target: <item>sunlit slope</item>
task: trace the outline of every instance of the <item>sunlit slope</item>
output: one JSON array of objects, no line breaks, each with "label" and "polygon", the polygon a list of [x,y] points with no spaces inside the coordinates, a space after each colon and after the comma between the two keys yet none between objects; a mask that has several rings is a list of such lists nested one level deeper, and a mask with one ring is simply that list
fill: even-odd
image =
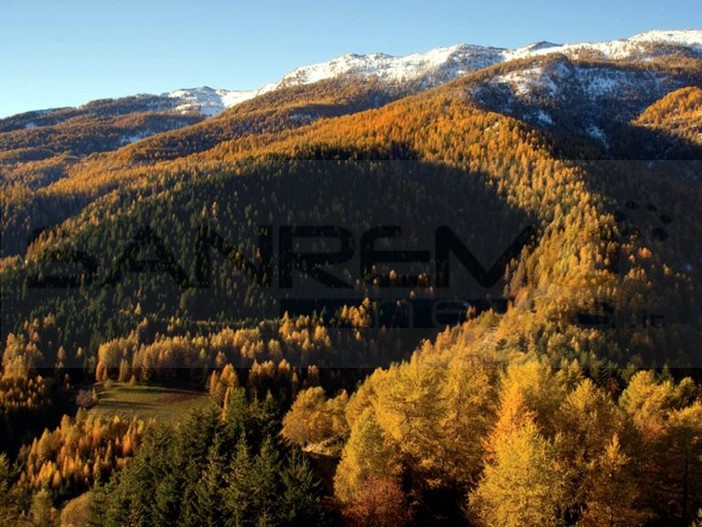
[{"label": "sunlit slope", "polygon": [[[217,117],[172,133],[166,133],[126,146],[118,151],[79,159],[68,152],[54,158],[52,151],[8,151],[1,156],[13,167],[14,177],[40,182],[42,187],[34,191],[24,185],[11,186],[2,190],[3,213],[3,257],[24,251],[27,240],[32,238],[34,230],[61,222],[75,213],[92,200],[131,181],[146,182],[155,188],[169,180],[168,175],[177,169],[182,176],[182,169],[178,166],[161,164],[166,160],[189,159],[198,164],[201,160],[191,156],[210,150],[217,145],[236,138],[278,133],[307,125],[315,120],[347,114],[382,105],[413,90],[416,86],[392,87],[383,86],[371,81],[362,83],[345,80],[329,80],[310,86],[295,86],[271,92],[237,106]],[[196,174],[198,169],[191,164],[187,171],[188,177]],[[61,134],[68,124],[61,122]],[[156,178],[148,177],[157,173],[164,176]]]},{"label": "sunlit slope", "polygon": [[[135,167],[113,175],[123,188],[99,199],[61,227],[39,238],[29,254],[32,260],[63,244],[88,243],[112,257],[123,241],[124,226],[133,225],[136,218],[154,223],[157,235],[176,240],[174,254],[188,254],[187,241],[197,215],[209,217],[215,202],[222,216],[211,216],[215,226],[222,225],[228,235],[249,252],[254,241],[252,230],[240,231],[242,225],[299,218],[300,210],[324,214],[343,204],[347,192],[342,185],[335,196],[333,184],[320,193],[307,190],[314,187],[304,169],[296,174],[300,184],[276,195],[274,207],[267,179],[283,170],[288,185],[295,182],[286,160],[412,160],[424,167],[430,179],[432,165],[454,168],[464,178],[453,188],[444,188],[439,196],[402,197],[402,187],[392,184],[386,192],[366,182],[372,198],[367,209],[362,204],[338,218],[356,226],[369,210],[408,205],[404,221],[449,209],[445,221],[459,225],[468,217],[472,226],[496,207],[532,219],[539,232],[538,243],[511,265],[507,273],[506,292],[517,304],[503,319],[511,327],[510,338],[544,346],[556,333],[564,336],[573,354],[596,353],[625,362],[639,353],[649,361],[656,361],[654,350],[674,350],[675,357],[685,357],[699,334],[699,278],[697,268],[701,253],[696,228],[687,228],[699,211],[699,189],[675,177],[663,190],[651,185],[650,192],[661,192],[658,207],[673,218],[666,241],[649,234],[636,239],[621,238],[625,229],[616,216],[632,200],[644,202],[646,197],[629,197],[618,188],[639,188],[649,175],[624,170],[617,187],[598,184],[597,169],[555,159],[548,137],[520,121],[480,109],[468,102],[459,86],[450,85],[424,94],[409,97],[377,109],[317,122],[297,129],[232,139],[204,152],[175,160]],[[664,330],[645,324],[600,322],[614,308],[622,319],[638,318],[642,311],[663,310],[667,324]],[[482,226],[473,235],[478,249],[507,242],[495,237],[500,217],[498,211],[492,231]],[[183,315],[174,301],[165,296],[153,304],[160,317]],[[466,199],[462,206],[445,207],[449,197],[455,201],[457,196]],[[327,182],[334,173],[318,169]],[[245,316],[256,316],[257,302]],[[495,196],[489,200],[480,197],[482,191]],[[107,174],[95,173],[98,185]],[[419,187],[415,191],[429,194],[429,187]],[[681,306],[676,312],[665,310],[671,305]],[[229,314],[243,317],[245,310]],[[262,178],[258,189],[251,183]]]}]

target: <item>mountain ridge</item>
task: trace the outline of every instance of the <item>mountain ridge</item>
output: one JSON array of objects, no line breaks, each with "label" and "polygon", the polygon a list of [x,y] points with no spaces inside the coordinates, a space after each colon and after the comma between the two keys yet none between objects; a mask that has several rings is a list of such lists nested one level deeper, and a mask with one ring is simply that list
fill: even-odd
[{"label": "mountain ridge", "polygon": [[[573,58],[594,54],[605,60],[622,61],[635,58],[647,52],[654,57],[657,53],[647,49],[654,45],[663,46],[665,53],[671,48],[677,48],[702,58],[702,30],[689,29],[685,30],[653,30],[640,33],[627,38],[592,42],[574,42],[559,44],[546,41],[539,41],[514,49],[468,44],[457,44],[404,55],[395,55],[379,52],[365,54],[347,53],[326,61],[298,67],[285,74],[277,81],[266,84],[257,89],[247,90],[216,88],[205,86],[178,89],[158,95],[148,94],[136,94],[130,98],[154,97],[163,99],[163,105],[169,110],[183,114],[198,113],[205,117],[215,116],[247,100],[284,87],[308,84],[324,80],[346,76],[373,77],[387,83],[419,82],[424,90],[450,81],[469,73],[497,64],[524,58],[560,54]],[[84,109],[96,100],[74,108],[69,107],[38,110],[16,114],[0,120],[0,130],[5,120],[39,113],[50,113],[62,110]],[[127,100],[130,96],[111,100]]]},{"label": "mountain ridge", "polygon": [[[702,30],[677,30],[673,31],[651,30],[628,38],[594,42],[579,42],[560,44],[544,41],[540,41],[515,49],[467,44],[439,47],[426,51],[397,56],[381,52],[375,52],[367,54],[348,53],[327,61],[299,67],[284,75],[279,81],[267,84],[256,90],[238,91],[239,99],[229,106],[222,100],[225,109],[244,101],[280,88],[310,83],[350,75],[368,78],[374,76],[385,82],[398,82],[419,81],[424,89],[434,87],[486,67],[519,59],[560,53],[574,59],[585,53],[598,53],[606,60],[626,60],[646,51],[646,45],[657,44],[686,48],[696,55],[702,56]],[[196,92],[197,88],[176,91],[179,92]]]}]

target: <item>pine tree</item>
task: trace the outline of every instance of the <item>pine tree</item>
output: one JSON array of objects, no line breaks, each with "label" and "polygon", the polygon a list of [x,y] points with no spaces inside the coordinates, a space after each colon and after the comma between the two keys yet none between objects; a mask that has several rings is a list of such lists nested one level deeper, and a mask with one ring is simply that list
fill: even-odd
[{"label": "pine tree", "polygon": [[226,480],[227,486],[223,492],[223,506],[226,512],[226,527],[243,527],[252,524],[248,522],[253,518],[253,508],[251,502],[253,494],[253,486],[251,480],[253,472],[253,464],[246,441],[245,437],[242,435],[237,445],[235,454],[230,465]]},{"label": "pine tree", "polygon": [[164,475],[157,483],[154,494],[153,512],[154,526],[163,527],[174,525],[178,522],[181,508],[180,483],[179,479],[180,471],[176,472],[178,464],[174,462],[169,465],[169,472]]},{"label": "pine tree", "polygon": [[286,466],[281,475],[283,492],[281,501],[279,505],[281,512],[281,522],[291,527],[303,527],[311,525],[321,525],[324,520],[323,512],[321,508],[320,499],[321,492],[319,484],[303,456],[297,450],[293,450]]},{"label": "pine tree", "polygon": [[529,419],[519,427],[498,437],[494,446],[494,460],[486,465],[483,477],[475,490],[470,494],[469,507],[481,525],[492,527],[557,526],[562,524],[560,508],[563,502],[565,481],[561,470],[555,458],[555,452],[552,444],[542,436],[533,420]]},{"label": "pine tree", "polygon": [[387,442],[371,408],[367,408],[355,423],[348,441],[343,450],[342,457],[337,469],[334,479],[335,494],[343,503],[353,500],[355,493],[364,487],[371,476],[393,480],[400,475],[400,466],[397,453]]},{"label": "pine tree", "polygon": [[585,527],[633,527],[644,525],[646,521],[650,517],[650,513],[641,507],[639,484],[636,479],[636,475],[631,466],[631,459],[623,453],[619,441],[619,437],[615,434],[612,438],[610,443],[600,457],[593,462],[592,476],[585,486],[585,511],[578,525]]},{"label": "pine tree", "polygon": [[0,527],[15,527],[19,513],[16,501],[16,496],[11,491],[13,484],[13,477],[11,467],[8,458],[4,452],[0,452]]},{"label": "pine tree", "polygon": [[446,380],[447,369],[443,361],[431,358],[422,361],[416,353],[408,363],[391,367],[385,381],[376,386],[377,402],[374,406],[376,420],[383,432],[401,452],[403,459],[410,463],[415,470],[423,475],[432,486],[442,480],[444,463],[439,434],[435,433],[439,421],[446,411],[446,400],[441,388]]},{"label": "pine tree", "polygon": [[97,527],[104,526],[106,523],[108,496],[104,485],[99,478],[92,489],[89,507],[90,518],[88,522],[88,527]]},{"label": "pine tree", "polygon": [[213,443],[208,452],[207,461],[201,476],[194,489],[196,504],[195,508],[198,525],[204,527],[217,527],[222,525],[224,516],[221,504],[221,497],[223,489],[225,463],[225,459],[221,449],[221,441],[220,436],[216,435]]},{"label": "pine tree", "polygon": [[262,519],[265,525],[273,525],[277,523],[279,510],[278,503],[281,493],[280,479],[281,465],[280,457],[270,437],[263,440],[260,450],[253,463],[251,477],[251,484],[253,504],[260,523]]},{"label": "pine tree", "polygon": [[224,424],[223,429],[221,433],[223,446],[232,451],[236,446],[238,441],[249,425],[250,417],[250,410],[249,405],[246,399],[246,394],[243,388],[239,387],[227,390],[228,396],[226,405],[222,413]]},{"label": "pine tree", "polygon": [[56,525],[58,517],[56,509],[53,506],[53,502],[49,493],[46,489],[40,489],[34,496],[32,500],[31,515],[33,524],[37,527],[52,527]]},{"label": "pine tree", "polygon": [[482,467],[485,454],[484,444],[495,418],[497,402],[497,383],[496,378],[498,367],[487,358],[487,352],[479,359],[473,360],[469,357],[456,356],[449,365],[447,379],[441,390],[445,404],[445,412],[437,418],[438,438],[442,451],[442,472],[448,481],[463,484],[474,483]]}]

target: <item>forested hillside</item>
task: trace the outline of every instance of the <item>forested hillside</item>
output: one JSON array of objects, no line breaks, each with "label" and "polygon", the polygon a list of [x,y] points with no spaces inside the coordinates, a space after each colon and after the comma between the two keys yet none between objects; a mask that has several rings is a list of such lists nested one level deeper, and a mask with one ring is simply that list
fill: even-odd
[{"label": "forested hillside", "polygon": [[[167,119],[135,110],[123,116],[50,115],[34,129],[22,124],[37,115],[7,119],[0,134],[3,221],[0,418],[0,525],[70,525],[85,517],[88,525],[328,525],[624,526],[693,525],[702,509],[702,413],[699,344],[702,340],[702,214],[700,114],[702,58],[680,46],[644,48],[622,58],[568,51],[492,63],[435,87],[352,74],[310,83],[289,83],[234,106],[215,118],[170,113],[166,131],[121,147],[112,141],[113,129]],[[208,394],[210,405],[164,420],[146,397],[151,386]],[[105,416],[104,399],[112,393],[133,394],[129,414]]]}]

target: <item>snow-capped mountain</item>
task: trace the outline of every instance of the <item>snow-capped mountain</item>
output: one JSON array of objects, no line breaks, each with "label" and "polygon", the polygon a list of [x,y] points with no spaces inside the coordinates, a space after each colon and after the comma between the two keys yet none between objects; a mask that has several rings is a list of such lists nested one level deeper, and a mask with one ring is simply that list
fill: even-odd
[{"label": "snow-capped mountain", "polygon": [[376,77],[382,81],[395,82],[426,80],[432,85],[451,80],[470,72],[496,64],[517,59],[555,54],[563,54],[571,58],[577,58],[586,52],[611,60],[622,60],[636,57],[642,54],[655,55],[655,46],[684,48],[702,57],[702,30],[684,30],[680,31],[653,31],[639,34],[628,39],[591,43],[556,44],[548,42],[538,42],[519,49],[508,49],[462,44],[404,56],[395,56],[379,53],[364,55],[348,54],[326,62],[298,68],[286,75],[278,82],[264,87],[260,92],[287,86],[305,84],[346,75]]},{"label": "snow-capped mountain", "polygon": [[[132,100],[149,101],[148,111],[167,111],[190,115],[197,114],[203,117],[211,117],[250,99],[281,88],[309,84],[324,80],[348,76],[377,79],[388,84],[413,84],[413,90],[428,89],[489,66],[521,59],[561,54],[571,59],[594,58],[615,62],[624,62],[631,59],[648,60],[659,55],[677,51],[702,58],[702,30],[680,30],[676,31],[650,31],[625,39],[591,43],[576,43],[558,44],[542,41],[517,49],[510,49],[461,44],[403,56],[395,56],[382,53],[373,53],[365,55],[349,54],[321,63],[300,67],[283,76],[279,81],[267,84],[256,90],[240,90],[214,89],[206,86],[172,91],[159,95],[143,95],[122,99],[132,104]],[[494,81],[515,85],[517,97],[538,84],[539,71],[519,72]],[[602,89],[614,86],[605,78],[596,89]],[[90,111],[92,102],[77,109]],[[53,109],[40,121],[52,119]],[[30,124],[41,126],[39,121]]]},{"label": "snow-capped mountain", "polygon": [[[236,91],[205,87],[178,90],[157,95],[142,94],[124,98],[95,100],[79,107],[28,112],[0,120],[0,181],[20,182],[28,188],[38,189],[70,176],[76,165],[94,154],[105,154],[125,148],[108,163],[112,167],[172,160],[217,149],[220,154],[241,147],[233,142],[245,136],[291,131],[323,119],[331,119],[374,109],[453,80],[450,86],[440,89],[438,95],[465,103],[477,111],[486,110],[522,120],[543,131],[565,155],[590,156],[646,155],[653,159],[670,155],[685,159],[701,139],[688,89],[702,90],[702,30],[692,31],[655,31],[608,42],[559,44],[543,41],[517,49],[459,45],[398,57],[380,53],[365,55],[348,54],[327,62],[299,68],[258,90]],[[682,122],[667,113],[669,107],[687,112]],[[676,96],[650,111],[645,119],[639,118],[663,99],[678,92]],[[307,86],[326,79],[331,82]],[[37,163],[27,170],[27,162]]]},{"label": "snow-capped mountain", "polygon": [[176,108],[182,112],[197,111],[208,116],[216,115],[226,109],[257,96],[280,88],[309,84],[324,80],[348,76],[367,78],[376,78],[382,82],[393,83],[417,82],[420,89],[427,89],[455,79],[471,72],[497,64],[525,58],[561,54],[573,59],[589,56],[614,61],[650,57],[669,52],[673,48],[679,48],[695,55],[702,56],[702,30],[683,30],[679,31],[652,31],[639,34],[627,39],[590,43],[555,44],[550,42],[539,42],[517,49],[509,49],[462,44],[403,56],[395,56],[383,53],[375,53],[364,55],[350,53],[326,62],[300,67],[285,75],[278,81],[264,86],[257,90],[243,91],[217,90],[207,87],[173,91],[164,95],[181,100]]},{"label": "snow-capped mountain", "polygon": [[522,119],[542,128],[568,128],[575,135],[586,134],[608,147],[607,128],[633,120],[650,105],[667,94],[688,85],[693,85],[697,82],[683,73],[675,74],[665,70],[634,67],[615,61],[595,64],[574,61],[562,55],[540,57],[532,61],[516,63],[505,72],[467,83],[466,95],[482,107]]},{"label": "snow-capped mountain", "polygon": [[347,54],[323,63],[300,67],[285,75],[277,82],[267,84],[257,90],[244,91],[218,90],[207,87],[177,90],[163,95],[178,100],[176,110],[183,113],[195,111],[207,116],[214,116],[233,106],[260,95],[282,88],[309,84],[324,80],[348,76],[354,76],[367,78],[376,77],[382,82],[395,83],[422,81],[421,88],[426,89],[447,82],[467,73],[492,65],[502,60],[502,50],[479,46],[457,45],[399,57],[381,53],[374,53],[367,55]]},{"label": "snow-capped mountain", "polygon": [[348,54],[328,62],[299,68],[284,76],[272,89],[293,85],[306,84],[345,75],[352,75],[366,77],[377,77],[380,81],[393,82],[415,81],[420,79],[427,80],[430,85],[438,84],[476,70],[484,68],[501,61],[503,57],[501,49],[462,44],[457,46],[437,48],[426,52],[397,57],[379,52],[367,55]]},{"label": "snow-capped mountain", "polygon": [[587,42],[577,43],[570,43],[559,45],[545,42],[515,50],[506,50],[504,56],[506,60],[559,53],[574,59],[586,55],[612,60],[620,60],[636,58],[642,55],[653,56],[657,55],[656,46],[663,52],[675,47],[689,50],[696,54],[702,55],[702,30],[679,30],[677,31],[652,31],[641,33],[627,39],[622,39],[592,43]]},{"label": "snow-capped mountain", "polygon": [[253,90],[236,90],[214,89],[206,86],[192,89],[179,89],[162,95],[176,100],[177,104],[175,110],[184,113],[196,111],[206,116],[213,116],[221,113],[228,108],[250,99],[257,95],[257,91]]},{"label": "snow-capped mountain", "polygon": [[[625,61],[629,59],[647,59],[676,50],[702,57],[702,30],[681,30],[677,31],[650,31],[625,39],[591,43],[578,43],[556,44],[549,42],[539,42],[517,49],[510,49],[461,44],[403,56],[395,56],[383,53],[374,53],[363,55],[350,53],[326,62],[300,67],[283,76],[279,81],[267,84],[256,90],[213,89],[208,86],[170,91],[159,96],[147,95],[135,96],[142,99],[149,97],[150,111],[174,111],[184,114],[199,114],[204,117],[215,116],[230,108],[255,97],[281,88],[310,84],[319,81],[347,76],[374,78],[389,84],[414,83],[416,89],[427,89],[450,81],[474,71],[497,64],[525,58],[562,54],[572,59],[587,57],[613,61]],[[90,103],[78,109],[90,109]]]}]

